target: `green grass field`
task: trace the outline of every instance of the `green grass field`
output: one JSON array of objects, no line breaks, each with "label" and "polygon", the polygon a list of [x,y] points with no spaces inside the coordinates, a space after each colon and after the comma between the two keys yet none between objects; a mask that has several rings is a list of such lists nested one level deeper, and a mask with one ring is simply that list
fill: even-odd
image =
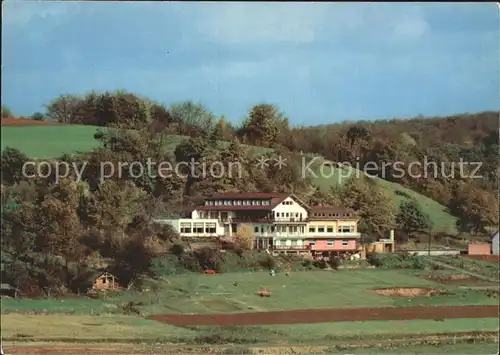
[{"label": "green grass field", "polygon": [[[168,277],[153,289],[141,293],[127,292],[117,295],[104,296],[97,300],[88,298],[15,300],[10,298],[2,302],[3,313],[37,313],[87,315],[99,315],[122,314],[125,305],[132,301],[141,303],[136,306],[144,316],[155,314],[170,313],[237,313],[314,308],[395,307],[409,306],[497,304],[498,300],[490,297],[480,290],[470,290],[453,285],[444,285],[416,276],[417,271],[367,269],[369,270],[345,270],[333,272],[317,271],[295,272],[289,277],[279,273],[273,277],[264,272],[244,273],[231,273],[215,275],[207,275],[190,273]],[[447,290],[454,294],[409,299],[405,298],[382,296],[375,293],[373,288],[423,287]],[[262,285],[272,293],[271,298],[262,298],[255,295]],[[239,286],[233,286],[236,281]]]},{"label": "green grass field", "polygon": [[[447,286],[419,277],[423,270],[370,270],[315,271],[295,272],[288,276],[279,273],[273,277],[264,272],[207,275],[191,273],[169,276],[142,293],[134,292],[103,296],[98,299],[81,298],[51,299],[2,299],[2,335],[5,341],[16,342],[119,343],[149,344],[160,343],[183,344],[238,344],[242,345],[335,344],[340,342],[367,343],[392,340],[396,337],[429,337],[438,334],[454,334],[464,332],[494,332],[499,330],[498,318],[445,320],[439,322],[432,320],[350,322],[218,328],[220,327],[197,327],[181,328],[145,319],[148,315],[166,313],[231,313],[296,309],[393,306],[398,307],[422,305],[495,305],[499,301],[480,291],[462,289],[457,285]],[[374,293],[373,289],[388,287],[424,287],[449,290],[455,294],[441,296],[412,298],[380,296]],[[255,294],[262,285],[272,292],[271,298],[261,298]],[[130,314],[125,307],[132,300],[141,314]]]},{"label": "green grass field", "polygon": [[[65,154],[76,154],[89,151],[99,146],[99,142],[93,138],[98,128],[94,126],[69,125],[67,126],[30,126],[16,127],[4,126],[1,130],[2,141],[1,146],[2,150],[7,147],[16,148],[32,158],[41,159],[57,158]],[[384,189],[397,205],[409,197],[415,198],[429,215],[432,220],[435,232],[456,233],[455,218],[448,213],[445,207],[433,200],[405,187],[379,178],[374,178],[375,182]],[[360,176],[361,172],[350,168],[340,169],[333,167],[326,167],[324,163],[328,162],[319,156],[312,165],[311,169],[317,177],[312,174],[305,173],[311,177],[315,185],[325,192],[344,183],[346,179],[347,173],[351,172],[352,176]],[[166,151],[173,152],[175,148],[185,137],[176,135],[169,135],[166,139]],[[266,148],[248,146],[251,155],[264,154],[270,150]],[[304,165],[306,167],[309,160]]]}]

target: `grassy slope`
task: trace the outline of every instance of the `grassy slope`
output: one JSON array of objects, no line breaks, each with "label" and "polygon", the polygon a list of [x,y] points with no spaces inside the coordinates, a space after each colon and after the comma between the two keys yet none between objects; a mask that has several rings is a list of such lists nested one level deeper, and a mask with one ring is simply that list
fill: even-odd
[{"label": "grassy slope", "polygon": [[[1,132],[2,143],[1,148],[9,147],[18,149],[33,158],[41,159],[56,158],[65,153],[72,154],[88,151],[99,146],[99,142],[92,138],[97,128],[92,126],[69,125],[71,126],[35,126],[13,127],[2,127]],[[446,212],[446,208],[435,201],[416,192],[396,184],[379,178],[375,178],[376,183],[380,185],[394,200],[398,204],[409,196],[415,198],[432,218],[436,231],[451,233],[456,233],[455,218]],[[324,191],[328,191],[332,187],[340,185],[345,181],[346,172],[336,168],[328,168],[320,169],[325,160],[319,156],[312,165],[312,169],[317,176],[310,175],[313,179],[314,183]],[[182,136],[170,135],[167,140],[167,149],[173,152],[177,144],[183,140]],[[250,147],[253,154],[261,154],[269,150],[265,148]],[[360,172],[355,170],[358,177]],[[304,165],[308,164],[309,159]]]}]

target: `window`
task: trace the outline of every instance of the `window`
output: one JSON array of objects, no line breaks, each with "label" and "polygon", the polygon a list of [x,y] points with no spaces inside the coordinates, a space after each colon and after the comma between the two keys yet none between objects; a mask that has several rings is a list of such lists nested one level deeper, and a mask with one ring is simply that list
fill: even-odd
[{"label": "window", "polygon": [[328,226],[327,229],[327,233],[333,233],[333,227],[332,226]]},{"label": "window", "polygon": [[236,202],[236,205],[242,205],[242,201],[239,200],[234,202]]},{"label": "window", "polygon": [[310,227],[309,230],[310,233],[315,233],[316,231],[315,227]]},{"label": "window", "polygon": [[194,223],[193,229],[193,233],[202,234],[204,230],[203,225],[203,223]]},{"label": "window", "polygon": [[325,231],[325,227],[323,226],[319,226],[318,229],[318,233],[324,233]]},{"label": "window", "polygon": [[274,241],[275,245],[278,246],[281,244],[281,240],[278,239]]},{"label": "window", "polygon": [[295,233],[297,233],[297,226],[293,226],[292,228],[292,232]]},{"label": "window", "polygon": [[264,233],[264,227],[261,227],[261,233]]},{"label": "window", "polygon": [[349,241],[347,240],[343,240],[342,243],[343,246],[348,246],[349,245]]},{"label": "window", "polygon": [[338,233],[342,233],[342,228],[340,227],[338,227],[337,231]]},{"label": "window", "polygon": [[207,223],[205,227],[205,232],[208,234],[215,234],[216,232],[216,225],[213,223]]},{"label": "window", "polygon": [[287,212],[285,216],[288,217],[289,217],[289,213]]},{"label": "window", "polygon": [[259,200],[257,200],[256,203],[256,205],[261,205],[261,201]]},{"label": "window", "polygon": [[296,246],[297,244],[297,240],[291,240],[291,244],[292,246]]},{"label": "window", "polygon": [[328,240],[328,246],[333,246],[334,242],[333,240]]},{"label": "window", "polygon": [[259,227],[257,226],[255,227],[254,228],[254,233],[258,233],[259,231]]}]

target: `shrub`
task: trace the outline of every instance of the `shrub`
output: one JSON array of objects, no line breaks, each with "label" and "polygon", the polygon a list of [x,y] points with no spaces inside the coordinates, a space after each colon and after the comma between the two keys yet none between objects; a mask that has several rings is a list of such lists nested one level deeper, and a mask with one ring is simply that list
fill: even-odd
[{"label": "shrub", "polygon": [[259,263],[263,268],[272,269],[276,267],[276,262],[272,256],[267,254],[265,254],[263,258],[259,260]]},{"label": "shrub", "polygon": [[178,257],[181,257],[184,252],[184,247],[182,244],[176,243],[171,246],[170,251],[172,254]]},{"label": "shrub", "polygon": [[393,269],[422,269],[426,268],[428,264],[424,257],[415,255],[403,254],[388,254],[372,253],[367,255],[367,261],[372,265],[380,268]]}]

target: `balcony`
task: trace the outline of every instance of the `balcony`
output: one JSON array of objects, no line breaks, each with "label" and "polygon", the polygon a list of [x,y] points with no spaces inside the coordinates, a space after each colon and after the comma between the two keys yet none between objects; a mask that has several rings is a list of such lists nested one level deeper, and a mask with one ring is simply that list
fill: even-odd
[{"label": "balcony", "polygon": [[307,223],[309,221],[305,218],[281,217],[235,217],[229,218],[221,221],[224,223],[270,223],[303,224]]},{"label": "balcony", "polygon": [[254,236],[264,238],[268,238],[289,239],[305,239],[308,237],[306,233],[298,233],[292,234],[284,232],[283,233],[273,232],[265,232],[263,233],[259,232],[255,233],[254,231]]},{"label": "balcony", "polygon": [[352,238],[356,238],[356,239],[361,237],[361,233],[357,232],[308,232],[307,235],[308,238],[325,239],[329,238],[336,239],[340,239],[344,238],[348,239]]},{"label": "balcony", "polygon": [[311,249],[309,245],[276,245],[274,246],[270,246],[269,249],[272,250],[309,250]]}]

